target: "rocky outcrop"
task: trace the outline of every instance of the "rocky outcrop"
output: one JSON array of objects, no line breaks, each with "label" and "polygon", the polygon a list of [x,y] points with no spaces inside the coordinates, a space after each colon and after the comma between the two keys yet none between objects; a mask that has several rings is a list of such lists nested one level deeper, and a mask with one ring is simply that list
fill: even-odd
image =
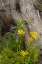
[{"label": "rocky outcrop", "polygon": [[[20,19],[24,19],[22,20],[26,21],[27,25],[26,36],[26,43],[28,46],[27,40],[29,32],[28,30],[33,31],[34,31],[38,32],[38,36],[36,40],[36,44],[39,49],[42,49],[42,21],[39,13],[39,9],[36,9],[35,6],[38,8],[39,8],[39,7],[38,3],[39,5],[38,1],[37,4],[34,6],[35,2],[36,1],[38,0],[0,0],[0,10],[6,10],[5,11],[5,12],[8,18],[12,18],[16,20]],[[40,10],[41,10],[41,9],[40,8]],[[3,12],[4,11],[2,11],[2,12]]]}]

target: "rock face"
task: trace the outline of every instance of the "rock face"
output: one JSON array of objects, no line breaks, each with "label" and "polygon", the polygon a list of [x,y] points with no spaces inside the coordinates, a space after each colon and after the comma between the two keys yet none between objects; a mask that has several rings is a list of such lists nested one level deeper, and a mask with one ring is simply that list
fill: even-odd
[{"label": "rock face", "polygon": [[39,12],[39,10],[36,10],[33,5],[35,1],[33,0],[21,0],[20,4],[22,15],[23,19],[25,19],[26,20],[29,27],[30,31],[34,31],[38,32],[38,36],[37,41],[36,43],[39,48],[42,48],[42,24]]},{"label": "rock face", "polygon": [[[38,0],[0,0],[0,10],[5,10],[5,12],[8,18],[12,17],[11,18],[14,18],[15,20],[22,19],[27,22],[27,30],[26,30],[26,44],[29,44],[27,43],[28,34],[29,34],[29,29],[30,31],[35,31],[38,32],[38,36],[36,40],[36,44],[39,49],[42,49],[42,20],[41,20],[40,13],[39,13],[39,9],[37,3],[39,4],[39,1]],[[36,6],[38,9],[35,8],[35,6]],[[34,6],[34,4],[36,5]],[[38,2],[35,1],[38,1]],[[1,28],[0,28],[1,31]],[[35,3],[36,3],[36,4]],[[1,12],[0,12],[1,13]],[[26,46],[27,46],[27,45]]]},{"label": "rock face", "polygon": [[41,17],[41,21],[42,19],[42,0],[36,0],[34,4],[35,9],[38,10],[39,10],[40,15]]}]

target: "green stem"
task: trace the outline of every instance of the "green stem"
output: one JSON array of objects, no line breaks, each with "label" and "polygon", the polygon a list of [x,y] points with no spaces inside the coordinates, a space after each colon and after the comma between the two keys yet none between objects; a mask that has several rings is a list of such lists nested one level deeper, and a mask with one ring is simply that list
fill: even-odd
[{"label": "green stem", "polygon": [[22,38],[20,35],[19,42],[19,50],[21,50],[21,44],[22,40],[21,42]]}]

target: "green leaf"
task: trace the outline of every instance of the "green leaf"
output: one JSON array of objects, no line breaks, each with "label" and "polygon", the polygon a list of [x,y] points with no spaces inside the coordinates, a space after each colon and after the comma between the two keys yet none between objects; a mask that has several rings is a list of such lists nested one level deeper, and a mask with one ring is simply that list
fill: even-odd
[{"label": "green leaf", "polygon": [[28,64],[27,60],[26,62],[25,60],[25,64]]}]

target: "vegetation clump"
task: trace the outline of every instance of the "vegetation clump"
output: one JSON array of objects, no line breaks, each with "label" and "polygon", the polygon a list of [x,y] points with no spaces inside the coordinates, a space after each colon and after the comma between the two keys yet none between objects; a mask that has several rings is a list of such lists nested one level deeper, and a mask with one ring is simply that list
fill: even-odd
[{"label": "vegetation clump", "polygon": [[24,45],[25,39],[25,29],[26,29],[24,25],[26,23],[22,20],[18,20],[17,22],[17,26],[11,28],[13,28],[13,33],[9,35],[9,33],[6,33],[5,35],[6,39],[6,43],[4,44],[2,44],[2,38],[0,38],[0,64],[36,64],[38,61],[38,50],[35,44],[31,42],[34,42],[37,37],[38,33],[36,32],[30,32],[30,37],[28,39],[28,44],[29,44],[27,49],[25,49],[23,45]]}]

